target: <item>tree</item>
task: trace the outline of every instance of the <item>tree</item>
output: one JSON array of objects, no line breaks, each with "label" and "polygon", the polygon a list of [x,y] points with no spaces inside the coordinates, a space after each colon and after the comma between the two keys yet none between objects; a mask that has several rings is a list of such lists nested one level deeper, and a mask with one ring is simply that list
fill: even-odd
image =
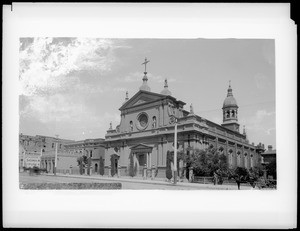
[{"label": "tree", "polygon": [[205,150],[194,149],[196,150],[188,149],[184,160],[186,163],[187,167],[193,167],[195,175],[200,176],[213,176],[213,174],[218,170],[219,174],[221,178],[227,170],[227,157],[223,154],[219,154],[216,150],[215,148],[209,148]]},{"label": "tree", "polygon": [[87,166],[88,162],[88,160],[86,156],[84,155],[82,156],[77,158],[77,161],[80,171],[81,176],[83,173],[83,168]]},{"label": "tree", "polygon": [[254,183],[256,179],[254,173],[252,172],[251,174],[246,168],[240,167],[236,167],[234,171],[228,170],[228,179],[229,179],[233,178],[236,182],[238,187],[238,190],[240,190],[240,184],[243,183],[250,183],[252,187],[255,187],[255,183]]},{"label": "tree", "polygon": [[172,173],[171,166],[172,157],[170,152],[168,150],[167,155],[166,170],[166,177],[169,181],[172,177]]},{"label": "tree", "polygon": [[[167,163],[166,175],[168,171],[168,175],[167,178],[170,179],[173,177],[172,169],[171,166],[172,161],[174,165],[174,151],[168,151],[167,154],[167,161],[166,165]],[[183,156],[182,152],[177,152],[177,174],[179,174],[179,163],[182,158],[183,160]],[[157,172],[158,174],[158,170],[157,168]],[[169,177],[171,178],[168,178]]]},{"label": "tree", "polygon": [[277,177],[276,162],[276,160],[272,160],[268,165],[266,165],[267,174],[273,176],[273,179],[276,179]]},{"label": "tree", "polygon": [[134,177],[135,176],[134,161],[133,155],[131,152],[129,158],[130,158],[129,167],[129,176]]},{"label": "tree", "polygon": [[102,175],[103,177],[104,173],[104,161],[102,155],[100,158],[100,162],[99,167],[100,175]]},{"label": "tree", "polygon": [[91,168],[90,170],[91,164],[91,157],[88,157],[87,160],[87,174],[90,175],[91,175],[91,170],[90,172]]}]

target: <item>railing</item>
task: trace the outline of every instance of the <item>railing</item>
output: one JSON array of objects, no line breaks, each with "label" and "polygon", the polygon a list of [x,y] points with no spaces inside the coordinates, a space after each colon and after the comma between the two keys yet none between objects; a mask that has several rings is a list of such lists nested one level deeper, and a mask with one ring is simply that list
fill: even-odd
[{"label": "railing", "polygon": [[194,178],[193,183],[208,184],[212,184],[213,182],[213,177],[204,177],[194,176]]},{"label": "railing", "polygon": [[56,172],[62,174],[70,174],[70,170],[68,169],[57,169]]},{"label": "railing", "polygon": [[[206,177],[194,176],[194,178],[193,183],[206,184],[212,184],[215,182],[213,181],[214,177]],[[236,184],[236,181],[233,179],[228,180],[228,178],[227,177],[223,177],[222,180],[223,180],[222,184],[226,184],[230,185],[234,184],[232,185]]]}]

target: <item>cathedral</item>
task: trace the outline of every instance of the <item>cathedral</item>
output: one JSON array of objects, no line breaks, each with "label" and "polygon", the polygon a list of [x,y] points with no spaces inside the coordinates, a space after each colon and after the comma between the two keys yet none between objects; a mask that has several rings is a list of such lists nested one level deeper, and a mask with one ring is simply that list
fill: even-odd
[{"label": "cathedral", "polygon": [[[144,75],[142,79],[142,84],[137,93],[128,99],[128,92],[126,92],[125,100],[119,109],[121,114],[121,119],[120,124],[113,128],[111,123],[105,137],[105,175],[113,175],[123,176],[129,174],[129,166],[132,158],[138,176],[150,176],[154,168],[156,172],[156,177],[165,177],[167,157],[167,152],[174,152],[174,139],[175,123],[177,123],[177,151],[186,153],[186,149],[205,149],[211,147],[216,148],[218,152],[227,155],[229,168],[234,168],[238,166],[244,167],[248,169],[260,164],[260,154],[263,149],[259,146],[249,143],[244,129],[243,133],[239,133],[238,112],[238,106],[233,94],[230,82],[227,92],[227,96],[224,101],[222,109],[223,111],[223,123],[220,125],[194,114],[193,108],[190,104],[190,111],[183,110],[186,103],[175,98],[169,89],[167,79],[165,80],[163,90],[159,93],[152,92],[148,84],[148,80],[146,68],[147,58],[144,63],[145,67]],[[185,166],[181,163],[181,169]]]}]

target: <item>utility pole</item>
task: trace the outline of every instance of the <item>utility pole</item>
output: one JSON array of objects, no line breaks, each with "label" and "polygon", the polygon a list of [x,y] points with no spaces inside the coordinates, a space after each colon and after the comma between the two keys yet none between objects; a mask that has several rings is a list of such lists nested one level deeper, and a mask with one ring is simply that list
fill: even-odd
[{"label": "utility pole", "polygon": [[40,162],[39,167],[40,169],[42,166],[42,155],[43,149],[41,147],[40,157],[40,159],[39,164]]},{"label": "utility pole", "polygon": [[24,147],[23,156],[23,161],[22,166],[23,164],[23,170],[25,168],[25,164],[26,152]]},{"label": "utility pole", "polygon": [[57,169],[57,159],[58,145],[58,135],[54,135],[56,136],[56,143],[55,158],[55,162],[54,171],[54,175],[56,175]]},{"label": "utility pole", "polygon": [[177,120],[175,117],[175,122],[174,137],[174,183],[176,186],[177,182],[177,174],[178,176],[177,171]]}]

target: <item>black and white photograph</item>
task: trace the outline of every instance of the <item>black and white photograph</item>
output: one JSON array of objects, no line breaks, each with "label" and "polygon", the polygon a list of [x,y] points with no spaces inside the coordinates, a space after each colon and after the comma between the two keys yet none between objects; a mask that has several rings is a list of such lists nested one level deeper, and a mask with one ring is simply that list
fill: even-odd
[{"label": "black and white photograph", "polygon": [[[15,227],[138,228],[294,228],[296,224],[296,126],[296,66],[290,67],[296,60],[296,25],[286,18],[289,4],[137,4],[81,4],[42,4],[14,4],[5,10],[4,31],[8,36],[3,36],[8,48],[3,49],[4,65],[4,108],[9,114],[5,117],[11,126],[4,126],[4,141],[3,172],[12,177],[3,181],[6,185],[7,227]],[[234,20],[244,10],[246,17],[239,21]],[[52,217],[55,224],[45,221],[46,214]],[[247,16],[256,11],[257,16],[250,21]],[[263,16],[262,12],[270,7],[269,16]],[[289,49],[284,49],[282,43],[289,41]],[[259,217],[266,217],[263,221],[252,223]],[[81,8],[84,15],[75,17]],[[18,222],[14,215],[23,216]],[[277,220],[278,214],[286,214]],[[7,52],[9,47],[13,48],[11,53]],[[212,13],[203,14],[205,9]],[[154,14],[145,16],[146,11]],[[232,16],[228,6],[232,6]],[[218,13],[223,13],[224,20]]]},{"label": "black and white photograph", "polygon": [[[276,140],[275,111],[275,47],[274,40],[260,39],[127,39],[59,38],[20,38],[20,78],[22,94],[20,96],[20,153],[20,188],[27,187],[27,183],[35,183],[32,187],[39,187],[36,183],[91,182],[120,182],[123,189],[276,189]],[[170,186],[173,182],[177,187]],[[39,173],[38,177],[31,176]]]}]

